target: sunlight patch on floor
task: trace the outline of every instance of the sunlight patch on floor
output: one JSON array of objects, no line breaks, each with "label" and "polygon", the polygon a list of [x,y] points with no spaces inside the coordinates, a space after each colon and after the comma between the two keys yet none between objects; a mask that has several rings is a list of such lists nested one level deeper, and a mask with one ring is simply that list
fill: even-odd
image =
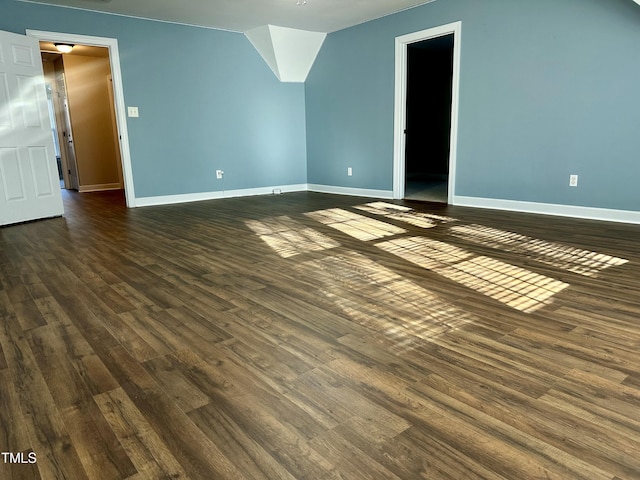
[{"label": "sunlight patch on floor", "polygon": [[287,216],[280,216],[261,221],[253,220],[248,220],[244,223],[260,237],[263,241],[283,258],[288,258],[300,254],[320,251],[332,248],[338,247],[339,243],[335,241],[323,234],[294,220]]},{"label": "sunlight patch on floor", "polygon": [[342,209],[337,208],[306,213],[305,215],[321,223],[331,227],[359,240],[364,241],[374,240],[407,232],[402,228]]},{"label": "sunlight patch on floor", "polygon": [[400,353],[416,348],[423,342],[456,330],[466,324],[474,321],[473,315],[445,301],[437,295],[387,268],[360,254],[350,252],[343,254],[330,256],[301,263],[296,267],[304,272],[313,272],[314,278],[319,279],[318,291],[322,293],[354,321],[381,334],[391,342],[393,352]]},{"label": "sunlight patch on floor", "polygon": [[478,256],[449,244],[421,237],[408,237],[375,244],[381,249],[434,272],[442,276],[481,293],[523,312],[532,312],[550,303],[553,296],[570,285],[568,284],[486,256]]},{"label": "sunlight patch on floor", "polygon": [[401,221],[420,228],[431,228],[438,225],[457,221],[454,218],[421,212],[416,211],[408,207],[393,204],[385,202],[373,202],[364,205],[356,206],[355,208],[374,214],[383,216],[394,220]]},{"label": "sunlight patch on floor", "polygon": [[604,269],[613,266],[618,266],[628,262],[628,260],[604,254],[546,241],[511,232],[480,225],[463,225],[450,228],[451,233],[460,238],[485,246],[518,254],[542,263],[586,276],[592,276]]},{"label": "sunlight patch on floor", "polygon": [[423,237],[412,236],[414,237],[405,237],[376,244],[376,246],[386,251],[422,267],[429,270],[434,270],[453,263],[465,260],[475,255],[461,248],[442,242],[433,240]]}]

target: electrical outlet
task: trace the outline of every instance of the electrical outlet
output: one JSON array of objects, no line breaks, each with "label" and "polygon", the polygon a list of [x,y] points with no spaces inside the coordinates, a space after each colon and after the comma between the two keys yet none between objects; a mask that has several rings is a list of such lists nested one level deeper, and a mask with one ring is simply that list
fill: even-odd
[{"label": "electrical outlet", "polygon": [[223,170],[216,170],[216,178],[218,179],[222,179],[224,174]]},{"label": "electrical outlet", "polygon": [[569,186],[573,187],[577,187],[578,183],[578,175],[570,175]]},{"label": "electrical outlet", "polygon": [[274,188],[272,191],[272,192],[274,195],[278,195],[282,193],[282,190],[278,188]]},{"label": "electrical outlet", "polygon": [[127,107],[128,117],[136,118],[139,117],[139,112],[138,107],[133,106],[129,106]]},{"label": "electrical outlet", "polygon": [[347,175],[350,176],[354,175],[353,174],[353,172],[352,167],[348,167],[347,171]]}]

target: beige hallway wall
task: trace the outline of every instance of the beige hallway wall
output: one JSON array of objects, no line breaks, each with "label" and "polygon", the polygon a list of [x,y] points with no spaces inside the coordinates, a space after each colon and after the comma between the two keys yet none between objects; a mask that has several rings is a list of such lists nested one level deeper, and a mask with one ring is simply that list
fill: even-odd
[{"label": "beige hallway wall", "polygon": [[79,174],[80,191],[100,190],[123,187],[119,170],[117,148],[114,139],[109,88],[110,67],[108,58],[74,55],[63,55],[63,60],[74,142]]}]

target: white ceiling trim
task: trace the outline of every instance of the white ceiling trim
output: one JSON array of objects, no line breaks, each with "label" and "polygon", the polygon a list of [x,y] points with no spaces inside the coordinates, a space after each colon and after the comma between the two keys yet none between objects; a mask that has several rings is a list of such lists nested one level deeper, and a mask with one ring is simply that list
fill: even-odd
[{"label": "white ceiling trim", "polygon": [[185,0],[178,1],[171,0],[17,0],[22,2],[85,10],[128,17],[237,32],[245,32],[264,25],[273,25],[315,32],[329,33],[425,4],[436,0],[309,0],[304,4],[297,5],[297,0]]},{"label": "white ceiling trim", "polygon": [[221,27],[217,27],[204,25],[193,23],[179,22],[179,21],[154,18],[148,16],[144,16],[112,12],[95,9],[52,3],[48,1],[32,0],[16,0],[20,2],[25,3],[37,4],[82,11],[86,11],[101,14],[110,15],[140,20],[187,26],[197,28],[226,31],[233,33],[242,33],[241,31],[237,30],[226,29]]}]

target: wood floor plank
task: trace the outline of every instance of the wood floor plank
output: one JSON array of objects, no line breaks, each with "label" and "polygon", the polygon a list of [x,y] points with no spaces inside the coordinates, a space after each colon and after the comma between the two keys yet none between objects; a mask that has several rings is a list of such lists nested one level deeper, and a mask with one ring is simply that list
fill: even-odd
[{"label": "wood floor plank", "polygon": [[133,310],[137,308],[126,299],[112,288],[111,286],[100,281],[101,282],[90,282],[85,284],[110,310],[117,314]]},{"label": "wood floor plank", "polygon": [[[303,192],[127,209],[122,192],[64,193],[65,217],[5,227],[0,230],[0,451],[37,455],[36,464],[0,464],[0,479],[156,479],[347,480],[363,479],[496,480],[634,480],[640,478],[640,275],[639,226],[438,205]],[[376,245],[391,240],[404,248],[384,250]],[[446,265],[449,274],[419,266]]]},{"label": "wood floor plank", "polygon": [[549,404],[535,401],[528,397],[498,385],[490,385],[468,382],[457,387],[439,375],[431,375],[412,387],[419,390],[426,385],[462,402],[496,419],[536,438],[544,438],[546,442],[578,458],[584,458],[589,451],[589,462],[605,471],[625,476],[633,476],[637,457],[640,456],[640,442],[620,435],[612,435],[593,422],[574,415],[572,411],[549,408]]},{"label": "wood floor plank", "polygon": [[51,296],[47,296],[37,299],[34,301],[44,320],[46,325],[56,326],[57,325],[72,325],[72,321],[62,308],[55,298]]},{"label": "wood floor plank", "polygon": [[152,351],[148,353],[150,359],[159,356],[166,355],[181,348],[182,342],[173,339],[171,330],[166,328],[162,323],[155,320],[152,316],[152,311],[147,309],[138,309],[130,312],[125,312],[119,315],[120,323],[125,325],[133,331],[135,338],[141,339],[142,343],[141,349],[145,349],[145,345]]},{"label": "wood floor plank", "polygon": [[[413,478],[428,479],[433,478],[451,480],[465,479],[472,480],[505,480],[509,478],[497,473],[488,466],[472,459],[435,435],[420,428],[413,427],[379,446],[370,454],[401,478]],[[351,436],[350,432],[345,434]]]},{"label": "wood floor plank", "polygon": [[469,455],[468,446],[475,444],[473,458],[483,459],[481,463],[490,464],[492,469],[509,478],[533,479],[544,478],[608,479],[612,476],[611,472],[601,469],[579,457],[574,457],[563,450],[552,446],[550,442],[542,441],[522,430],[512,427],[480,410],[468,406],[453,397],[439,393],[437,390],[423,386],[419,389],[425,396],[429,409],[441,414],[435,422],[436,417],[430,417],[431,421],[426,424],[445,438],[449,437],[449,443]]},{"label": "wood floor plank", "polygon": [[317,334],[314,330],[303,324],[289,319],[278,313],[262,307],[257,304],[249,302],[243,308],[239,308],[229,313],[251,331],[255,335],[266,339],[280,348],[289,352],[308,363],[314,365],[323,364],[336,358],[331,354],[338,345],[333,339]]},{"label": "wood floor plank", "polygon": [[158,357],[142,363],[149,373],[165,391],[170,392],[174,402],[183,412],[187,413],[208,404],[211,400],[206,395],[189,382],[175,366],[173,362],[164,357]]},{"label": "wood floor plank", "polygon": [[128,396],[154,430],[163,440],[187,473],[188,478],[203,479],[209,478],[232,479],[240,479],[241,475],[233,464],[220,451],[171,399],[152,378],[141,365],[137,362],[122,348],[104,349],[98,346],[99,339],[94,337],[91,342],[100,357],[110,369]]},{"label": "wood floor plank", "polygon": [[636,418],[640,402],[640,390],[635,388],[624,385],[616,381],[611,381],[591,372],[574,369],[569,372],[563,379],[555,384],[552,391],[556,390],[571,395],[578,397],[586,396],[593,405],[600,406],[630,418]]},{"label": "wood floor plank", "polygon": [[[95,396],[95,400],[98,407],[116,435],[138,472],[137,478],[144,479],[161,479],[184,478],[188,477],[185,471],[167,446],[158,435],[122,389],[120,388]],[[136,478],[136,475],[132,475],[128,478]]]},{"label": "wood floor plank", "polygon": [[198,412],[204,411],[201,415],[206,415],[208,411],[218,408],[225,408],[225,413],[234,417],[241,428],[284,467],[294,478],[321,478],[332,466],[331,460],[320,455],[311,448],[308,440],[296,434],[296,429],[267,411],[262,411],[258,406],[251,408],[250,403],[242,403],[242,408],[238,408],[228,403],[224,404],[216,402],[202,408]]},{"label": "wood floor plank", "polygon": [[82,285],[76,287],[72,296],[59,292],[59,298],[63,298],[62,303],[67,302],[79,311],[86,309],[87,313],[81,325],[77,325],[80,330],[98,327],[103,327],[107,329],[114,343],[122,344],[138,361],[144,361],[159,355],[133,328],[125,315],[131,313],[127,311],[123,312],[124,320],[117,314],[90,289]]},{"label": "wood floor plank", "polygon": [[295,480],[300,477],[294,476],[290,471],[257,441],[220,408],[210,405],[207,409],[202,408],[189,413],[190,418],[210,437],[216,439],[216,443],[227,457],[233,459],[234,464],[238,465],[246,478],[253,479],[275,478],[286,480]]},{"label": "wood floor plank", "polygon": [[4,350],[1,344],[0,345],[0,371],[4,370],[8,368],[8,366],[5,355],[4,354]]},{"label": "wood floor plank", "polygon": [[[636,358],[633,354],[624,350],[618,349],[615,356],[610,355],[610,348],[598,346],[586,336],[582,336],[582,344],[564,341],[560,335],[549,336],[519,329],[504,337],[503,341],[511,345],[519,345],[521,349],[535,348],[538,355],[557,361],[561,360],[567,366],[589,372],[596,373],[606,378],[616,378],[622,381],[630,371],[635,371],[630,365],[636,363],[630,358]],[[542,344],[543,348],[538,347]]]},{"label": "wood floor plank", "polygon": [[7,369],[0,372],[0,379],[3,387],[0,391],[0,423],[2,427],[0,438],[0,452],[21,452],[27,450],[31,444],[26,426],[23,412],[18,394],[14,385],[10,380],[10,373]]},{"label": "wood floor plank", "polygon": [[[391,480],[402,480],[393,473],[350,442],[338,431],[334,430],[330,430],[325,433],[315,438],[311,442],[311,447],[326,458],[330,459],[335,465],[334,470],[321,478],[350,478],[355,480],[359,480],[377,478],[383,478]],[[335,477],[337,472],[339,472],[339,477]]]},{"label": "wood floor plank", "polygon": [[76,364],[83,366],[83,352],[87,351],[87,345],[79,334],[72,332],[67,332],[65,328],[48,326],[29,331],[27,337],[37,363],[55,403],[60,411],[67,431],[73,439],[81,461],[90,477],[96,477],[116,479],[125,477],[134,473],[133,466],[100,415],[96,414],[97,410],[92,398],[92,394],[117,388],[117,384],[101,364],[95,369],[77,368]]},{"label": "wood floor plank", "polygon": [[[31,447],[36,454],[39,470],[47,472],[44,477],[78,479],[88,479],[87,474],[81,462],[73,440],[70,436],[62,416],[55,403],[31,350],[25,339],[17,329],[17,322],[12,325],[10,321],[3,324],[3,330],[0,334],[1,341],[4,346],[10,374],[4,378],[15,385],[21,409],[25,413],[22,418],[30,439]],[[10,445],[9,452],[16,452],[16,447]]]},{"label": "wood floor plank", "polygon": [[46,321],[39,310],[33,299],[30,298],[23,302],[13,302],[13,307],[18,321],[23,331],[29,330],[35,328],[46,325]]},{"label": "wood floor plank", "polygon": [[92,400],[82,404],[64,409],[62,415],[69,434],[74,440],[79,457],[89,478],[111,479],[115,480],[129,477],[137,472],[131,460],[97,406]]},{"label": "wood floor plank", "polygon": [[[258,416],[264,415],[269,418],[273,418],[280,422],[282,428],[292,431],[303,439],[311,438],[326,429],[313,418],[303,414],[297,406],[281,396],[280,389],[284,387],[284,381],[281,386],[271,381],[248,365],[225,345],[221,345],[214,355],[207,357],[206,361],[215,363],[217,369],[223,373],[225,377],[233,379],[237,390],[239,394],[233,397],[234,409],[246,411],[249,415]],[[221,401],[220,397],[214,397],[215,401]]]},{"label": "wood floor plank", "polygon": [[24,451],[17,452],[22,460],[23,463],[0,463],[0,477],[7,480],[39,480],[43,478],[38,468],[36,455],[36,462],[32,463],[28,463],[31,461],[30,455],[34,454],[33,450],[29,449]]}]

